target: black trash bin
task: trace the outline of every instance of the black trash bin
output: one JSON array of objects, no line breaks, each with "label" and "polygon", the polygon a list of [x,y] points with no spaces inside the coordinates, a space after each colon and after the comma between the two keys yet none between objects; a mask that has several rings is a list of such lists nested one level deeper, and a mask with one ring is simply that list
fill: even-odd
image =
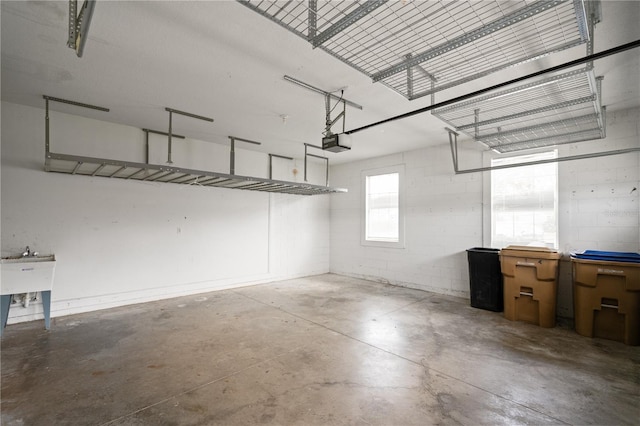
[{"label": "black trash bin", "polygon": [[503,297],[503,278],[500,265],[499,254],[500,249],[486,248],[476,248],[467,249],[469,269],[471,306],[477,308],[498,312],[502,312],[504,304]]}]

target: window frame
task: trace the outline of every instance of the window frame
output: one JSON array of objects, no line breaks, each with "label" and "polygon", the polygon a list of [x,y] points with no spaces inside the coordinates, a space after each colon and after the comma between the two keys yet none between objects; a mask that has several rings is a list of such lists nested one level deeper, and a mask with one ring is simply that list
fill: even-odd
[{"label": "window frame", "polygon": [[[405,192],[404,185],[405,165],[403,164],[389,166],[364,170],[361,173],[361,246],[405,249],[405,210],[404,206]],[[371,240],[367,239],[367,220],[368,216],[367,205],[367,177],[394,173],[398,173],[398,241],[389,241]]]}]

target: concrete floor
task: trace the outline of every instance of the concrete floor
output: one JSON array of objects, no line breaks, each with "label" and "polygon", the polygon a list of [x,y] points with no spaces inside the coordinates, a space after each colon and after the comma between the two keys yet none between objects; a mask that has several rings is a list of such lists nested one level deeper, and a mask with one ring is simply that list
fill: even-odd
[{"label": "concrete floor", "polygon": [[348,425],[508,424],[637,424],[640,420],[640,349],[612,341],[582,337],[567,328],[548,329],[503,319],[502,314],[471,308],[465,300],[333,275],[325,275],[193,296],[53,319],[51,331],[46,332],[41,321],[7,326],[2,342],[2,425],[98,425],[323,424]]}]

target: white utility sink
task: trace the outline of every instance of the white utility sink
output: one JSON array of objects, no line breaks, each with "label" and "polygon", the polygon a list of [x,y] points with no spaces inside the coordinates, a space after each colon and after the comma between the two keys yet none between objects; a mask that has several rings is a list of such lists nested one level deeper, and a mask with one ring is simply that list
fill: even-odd
[{"label": "white utility sink", "polygon": [[41,292],[42,297],[45,322],[45,328],[49,330],[50,324],[50,316],[51,294],[56,263],[55,255],[47,256],[8,257],[0,259],[0,273],[1,317],[2,323],[0,329],[0,336],[6,325],[10,306],[11,295],[32,292]]},{"label": "white utility sink", "polygon": [[1,275],[0,294],[17,294],[31,292],[52,290],[53,281],[56,262],[54,254],[49,256],[42,256],[3,258],[0,261]]}]

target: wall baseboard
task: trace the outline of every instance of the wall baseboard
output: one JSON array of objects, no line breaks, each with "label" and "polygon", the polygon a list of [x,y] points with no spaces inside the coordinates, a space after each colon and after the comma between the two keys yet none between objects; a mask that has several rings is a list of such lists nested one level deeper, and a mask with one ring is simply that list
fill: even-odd
[{"label": "wall baseboard", "polygon": [[[59,300],[52,300],[51,313],[51,318],[84,313],[142,303],[231,289],[263,284],[279,281],[329,273],[329,269],[320,271],[313,271],[285,276],[278,276],[267,273],[240,279],[225,279],[185,284],[178,286],[140,290],[131,292],[102,295],[77,299]],[[41,298],[39,300],[31,303],[25,308],[18,304],[12,306],[9,311],[8,325],[37,320],[43,320],[44,316]],[[55,299],[55,287],[52,292],[52,299]]]},{"label": "wall baseboard", "polygon": [[331,273],[374,282],[386,284],[429,292],[439,294],[467,299],[470,299],[470,293],[467,291],[459,291],[446,289],[420,284],[389,279],[383,277],[340,271],[336,271],[332,270]]}]

